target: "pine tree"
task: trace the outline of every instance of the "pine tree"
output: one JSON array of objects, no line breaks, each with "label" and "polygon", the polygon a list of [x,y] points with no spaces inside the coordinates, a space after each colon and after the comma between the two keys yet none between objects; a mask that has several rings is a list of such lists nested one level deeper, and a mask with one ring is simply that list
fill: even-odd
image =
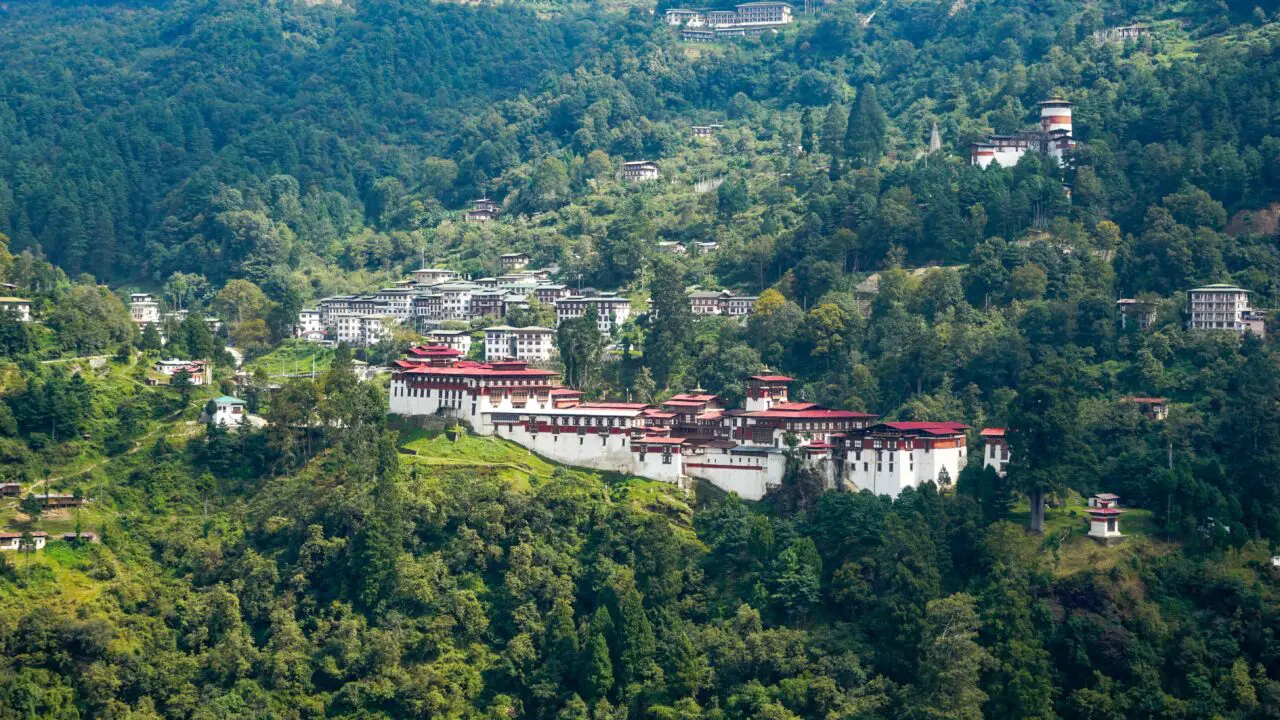
[{"label": "pine tree", "polygon": [[593,632],[585,648],[584,666],[581,675],[581,688],[584,696],[588,699],[592,700],[605,698],[612,690],[614,683],[613,667],[608,644],[605,635],[601,632]]},{"label": "pine tree", "polygon": [[848,115],[845,109],[837,103],[833,103],[827,111],[822,127],[820,145],[821,151],[831,156],[833,167],[836,160],[844,154],[844,138],[846,133],[848,121]]},{"label": "pine tree", "polygon": [[578,660],[579,649],[572,607],[568,601],[562,598],[557,600],[546,620],[543,642],[543,656],[552,679],[559,686],[564,686],[571,678]]},{"label": "pine tree", "polygon": [[888,119],[877,98],[874,85],[867,84],[859,91],[857,104],[847,123],[847,131],[844,137],[844,154],[853,162],[866,166],[875,166],[887,150]]},{"label": "pine tree", "polygon": [[680,274],[673,262],[664,258],[655,262],[653,278],[650,285],[653,310],[649,331],[645,338],[644,354],[647,367],[651,369],[654,380],[659,387],[666,388],[678,375],[688,356],[688,348],[692,341],[693,318],[688,299],[685,294]]},{"label": "pine tree", "polygon": [[972,597],[962,592],[948,597],[931,601],[927,604],[920,663],[920,677],[907,714],[911,718],[925,718],[933,720],[983,720],[982,707],[988,696],[979,688],[980,673],[990,661],[989,653],[976,642],[979,623]]},{"label": "pine tree", "polygon": [[812,108],[806,107],[802,112],[800,123],[800,149],[802,154],[812,153],[815,149],[814,141],[814,133],[812,112]]}]

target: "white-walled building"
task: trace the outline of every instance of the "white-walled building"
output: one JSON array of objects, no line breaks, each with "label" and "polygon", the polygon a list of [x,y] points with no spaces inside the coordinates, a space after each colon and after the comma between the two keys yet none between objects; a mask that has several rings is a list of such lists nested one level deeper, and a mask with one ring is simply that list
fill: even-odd
[{"label": "white-walled building", "polygon": [[324,333],[324,326],[319,309],[303,309],[299,313],[295,328],[295,337],[306,337],[314,333]]},{"label": "white-walled building", "polygon": [[1260,336],[1265,335],[1265,325],[1262,313],[1251,307],[1250,297],[1251,291],[1227,284],[1215,284],[1188,290],[1188,309],[1189,315],[1188,328],[1192,330],[1226,330],[1240,333],[1251,332]]},{"label": "white-walled building", "polygon": [[749,315],[754,309],[755,303],[758,298],[754,296],[737,295],[727,290],[720,291],[701,291],[690,293],[689,297],[691,310],[694,315],[721,315],[740,318]]},{"label": "white-walled building", "polygon": [[610,334],[628,320],[631,314],[630,300],[612,293],[602,293],[585,297],[573,296],[556,299],[555,304],[558,324],[570,319],[586,315],[589,307],[594,306],[597,313],[597,324],[602,334]]},{"label": "white-walled building", "polygon": [[450,270],[439,268],[429,268],[425,267],[411,272],[412,279],[416,283],[426,284],[444,282],[458,278],[458,273]]},{"label": "white-walled building", "polygon": [[932,481],[942,487],[953,486],[967,461],[965,424],[951,422],[884,422],[855,433],[849,433],[838,439],[839,451],[835,468],[837,483],[896,497],[902,490]]},{"label": "white-walled building", "polygon": [[548,362],[555,352],[554,338],[556,332],[550,328],[536,327],[517,328],[504,325],[485,328],[485,360],[490,361],[512,359],[522,360],[530,362]]},{"label": "white-walled building", "polygon": [[159,374],[170,378],[179,372],[185,371],[188,375],[191,384],[197,386],[208,385],[212,379],[212,364],[202,360],[186,360],[175,358],[157,361],[154,366],[154,371]]},{"label": "white-walled building", "polygon": [[370,347],[385,339],[389,339],[392,335],[394,327],[399,324],[399,318],[392,315],[375,314],[339,315],[334,325],[335,335],[338,342],[344,342],[351,346],[364,347]]},{"label": "white-walled building", "polygon": [[1006,475],[1010,452],[1006,437],[1006,428],[985,428],[980,431],[979,435],[983,445],[983,466],[993,468],[1001,478]]},{"label": "white-walled building", "polygon": [[[17,532],[0,532],[0,551],[18,551],[22,549],[21,544],[23,533]],[[48,540],[48,536],[47,532],[41,531],[30,532],[33,550],[42,550],[46,545]]]},{"label": "white-walled building", "polygon": [[466,330],[456,330],[438,329],[427,332],[426,337],[432,344],[442,346],[458,351],[463,356],[469,354],[472,346],[472,338],[470,332]]},{"label": "white-walled building", "polygon": [[532,259],[528,253],[520,252],[502,254],[499,259],[503,271],[508,272],[526,267]]},{"label": "white-walled building", "polygon": [[629,182],[640,182],[654,180],[660,178],[660,173],[657,163],[652,161],[643,160],[641,161],[631,161],[623,162],[621,171],[623,180]]},{"label": "white-walled building", "polygon": [[0,297],[0,312],[7,312],[11,313],[21,322],[31,322],[31,301],[28,299],[8,296]]},{"label": "white-walled building", "polygon": [[130,312],[132,320],[139,325],[158,324],[161,320],[159,304],[150,293],[133,293],[130,297]]},{"label": "white-walled building", "polygon": [[209,422],[216,425],[220,424],[230,428],[236,428],[247,412],[245,402],[237,398],[225,395],[211,401],[213,408],[213,413],[209,417]]}]

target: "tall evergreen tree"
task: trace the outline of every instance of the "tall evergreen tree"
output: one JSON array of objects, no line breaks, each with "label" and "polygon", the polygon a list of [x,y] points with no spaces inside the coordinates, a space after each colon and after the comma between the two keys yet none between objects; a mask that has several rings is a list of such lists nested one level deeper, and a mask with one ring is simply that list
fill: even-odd
[{"label": "tall evergreen tree", "polygon": [[874,166],[887,150],[888,117],[877,99],[875,86],[868,83],[859,91],[856,105],[849,118],[843,142],[844,155],[853,162],[866,166]]}]

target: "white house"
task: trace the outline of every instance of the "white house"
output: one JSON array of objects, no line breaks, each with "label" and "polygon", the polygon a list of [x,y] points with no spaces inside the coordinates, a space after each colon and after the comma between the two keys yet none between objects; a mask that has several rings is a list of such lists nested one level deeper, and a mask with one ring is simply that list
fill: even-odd
[{"label": "white house", "polygon": [[31,301],[27,299],[8,296],[0,297],[0,311],[9,312],[13,314],[20,322],[31,322]]},{"label": "white house", "polygon": [[[23,533],[9,532],[0,532],[0,551],[19,551],[21,548],[21,541]],[[30,533],[33,543],[33,549],[40,550],[46,546],[48,539],[48,534],[43,531],[35,531]]]},{"label": "white house", "polygon": [[211,424],[222,424],[229,428],[237,428],[241,420],[246,415],[245,402],[237,398],[224,395],[211,401],[214,411],[208,419]]},{"label": "white house", "polygon": [[660,175],[659,169],[657,163],[652,161],[643,160],[641,161],[630,161],[622,163],[622,179],[628,182],[640,182],[659,179]]},{"label": "white house", "polygon": [[186,372],[192,385],[200,386],[210,384],[212,377],[211,373],[212,369],[211,363],[201,360],[186,360],[175,358],[157,361],[154,366],[155,372],[170,378],[182,370]]},{"label": "white house", "polygon": [[295,335],[298,337],[305,337],[318,332],[323,336],[324,330],[320,309],[305,309],[300,311],[298,317],[295,327]]},{"label": "white house", "polygon": [[130,297],[130,312],[133,322],[142,325],[159,323],[161,318],[159,304],[150,293],[133,293]]}]

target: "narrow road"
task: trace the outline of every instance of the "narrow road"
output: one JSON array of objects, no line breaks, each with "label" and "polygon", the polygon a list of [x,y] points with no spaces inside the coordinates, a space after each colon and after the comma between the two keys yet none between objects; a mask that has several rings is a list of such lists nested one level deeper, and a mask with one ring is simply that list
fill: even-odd
[{"label": "narrow road", "polygon": [[235,369],[239,369],[242,365],[244,361],[244,356],[243,352],[236,348],[230,346],[226,346],[226,351],[233,357]]}]

